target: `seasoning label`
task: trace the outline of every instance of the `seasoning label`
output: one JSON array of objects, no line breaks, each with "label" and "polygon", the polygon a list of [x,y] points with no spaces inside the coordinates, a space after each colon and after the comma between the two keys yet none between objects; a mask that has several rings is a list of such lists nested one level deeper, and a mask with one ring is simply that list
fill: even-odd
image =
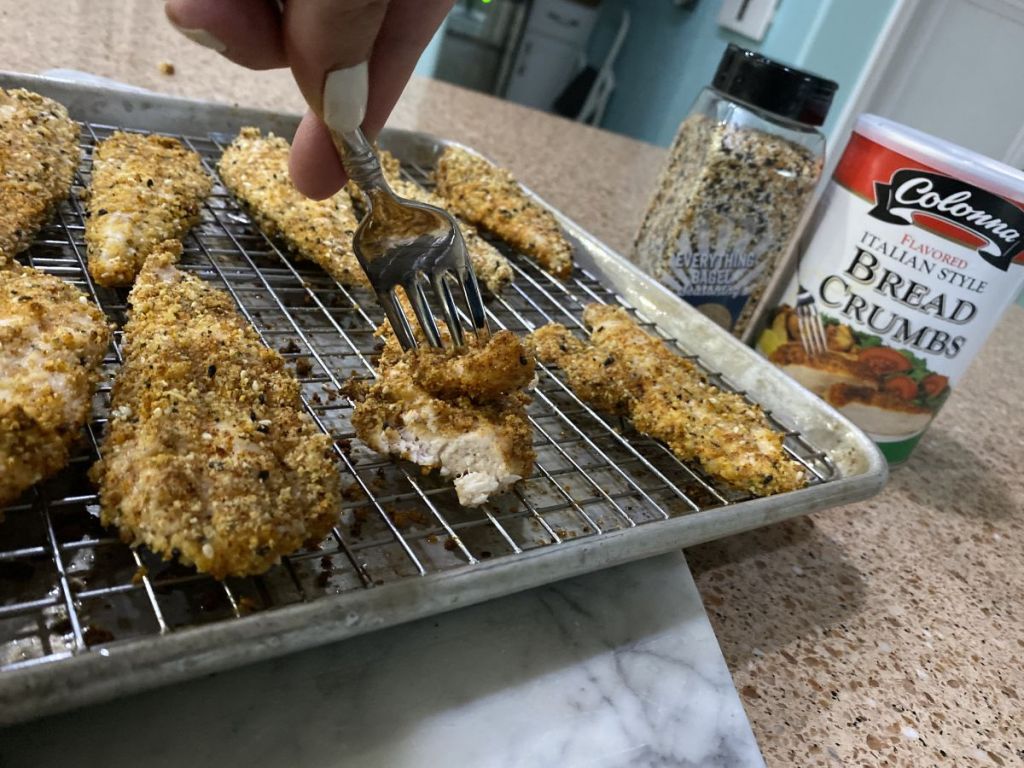
[{"label": "seasoning label", "polygon": [[[891,463],[905,460],[1024,281],[1024,205],[923,165],[855,132],[822,202],[821,217],[785,300],[758,341],[759,350],[788,373],[837,408],[876,440]],[[799,295],[810,295],[824,326],[827,350],[816,355],[805,345],[795,307]]]},{"label": "seasoning label", "polygon": [[[764,282],[770,271],[773,254],[765,253],[765,249],[743,233],[736,231],[731,238],[742,242],[732,245],[726,241],[719,252],[694,242],[690,232],[684,232],[677,244],[677,250],[670,260],[668,270],[663,281],[668,287],[727,329],[734,330],[756,289]],[[762,242],[776,242],[771,237]]]}]

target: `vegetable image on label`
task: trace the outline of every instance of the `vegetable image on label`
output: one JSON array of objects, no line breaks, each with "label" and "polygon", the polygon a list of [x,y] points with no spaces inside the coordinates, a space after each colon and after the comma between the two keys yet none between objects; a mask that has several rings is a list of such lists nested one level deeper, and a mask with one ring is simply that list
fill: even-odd
[{"label": "vegetable image on label", "polygon": [[861,117],[819,208],[815,230],[798,267],[800,289],[794,282],[760,336],[757,347],[766,357],[874,437],[891,463],[905,461],[953,390],[1005,308],[1012,302],[1024,281],[1024,174],[917,131],[869,115]]}]

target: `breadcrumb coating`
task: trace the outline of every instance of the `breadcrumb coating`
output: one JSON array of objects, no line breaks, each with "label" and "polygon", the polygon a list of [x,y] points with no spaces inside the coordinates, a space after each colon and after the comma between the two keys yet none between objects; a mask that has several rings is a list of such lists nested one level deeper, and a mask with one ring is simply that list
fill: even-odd
[{"label": "breadcrumb coating", "polygon": [[406,459],[428,469],[438,469],[443,477],[452,477],[460,505],[469,507],[481,505],[494,495],[507,491],[515,482],[532,474],[535,453],[532,446],[532,432],[524,409],[530,397],[522,390],[534,380],[534,357],[510,331],[500,331],[479,347],[474,340],[462,351],[438,350],[422,345],[414,350],[403,351],[388,325],[377,330],[386,340],[378,368],[379,377],[371,383],[351,381],[345,391],[357,403],[351,420],[357,436],[373,450]]},{"label": "breadcrumb coating", "polygon": [[23,89],[4,90],[0,87],[0,267],[29,245],[36,232],[46,221],[54,207],[68,196],[79,156],[77,123],[70,119],[64,106],[40,95]]},{"label": "breadcrumb coating", "polygon": [[539,360],[561,368],[570,387],[585,401],[603,411],[629,417],[636,429],[666,443],[676,456],[685,461],[695,461],[711,476],[736,488],[761,496],[793,490],[806,484],[804,468],[783,450],[784,435],[771,427],[759,406],[750,404],[738,395],[713,386],[694,364],[676,354],[661,341],[646,333],[623,308],[591,303],[582,317],[593,333],[587,343],[576,338],[566,327],[556,324],[540,327],[530,338]]},{"label": "breadcrumb coating", "polygon": [[69,452],[91,412],[91,400],[111,334],[102,311],[79,290],[62,279],[13,263],[0,270],[0,508],[13,501],[26,489],[62,468],[69,460]]},{"label": "breadcrumb coating", "polygon": [[448,146],[439,158],[436,171],[437,193],[447,201],[448,206],[455,214],[503,239],[512,246],[535,259],[542,268],[561,279],[568,279],[572,271],[572,248],[551,212],[536,203],[525,194],[515,179],[507,170],[494,166],[485,159],[456,146]]},{"label": "breadcrumb coating", "polygon": [[[464,239],[469,257],[475,274],[479,282],[495,295],[513,281],[513,270],[507,259],[493,246],[481,237],[475,226],[455,217]],[[439,196],[402,177],[400,171],[400,162],[390,153],[385,150],[380,150],[379,155],[384,174],[393,191],[400,197],[448,210],[448,203]]]},{"label": "breadcrumb coating", "polygon": [[273,134],[262,136],[259,128],[245,127],[224,152],[218,166],[220,176],[228,190],[243,203],[262,229],[270,236],[280,238],[297,256],[316,263],[341,284],[347,286],[368,286],[369,282],[353,251],[352,239],[358,224],[348,193],[344,190],[325,200],[313,200],[303,195],[292,183],[288,169],[289,144],[286,140]]},{"label": "breadcrumb coating", "polygon": [[148,257],[166,240],[182,238],[199,219],[201,203],[211,191],[212,181],[202,167],[200,157],[174,137],[117,132],[97,145],[94,153],[88,204],[90,214],[85,227],[89,273],[102,286],[130,286]]},{"label": "breadcrumb coating", "polygon": [[99,487],[103,524],[117,526],[126,543],[142,543],[168,560],[176,553],[179,560],[219,579],[261,573],[308,541],[317,541],[328,533],[341,512],[340,479],[330,438],[321,432],[301,406],[298,381],[287,371],[283,357],[263,345],[254,329],[239,316],[229,295],[174,267],[182,247],[172,240],[148,259],[130,295],[131,315],[124,329],[124,363],[113,387],[111,415],[102,449],[103,457],[92,472]]}]

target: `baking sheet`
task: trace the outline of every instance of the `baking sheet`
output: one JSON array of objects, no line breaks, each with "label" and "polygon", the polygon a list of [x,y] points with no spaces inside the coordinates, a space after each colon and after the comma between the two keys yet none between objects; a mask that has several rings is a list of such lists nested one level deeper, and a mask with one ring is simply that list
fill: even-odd
[{"label": "baking sheet", "polygon": [[[131,590],[120,584],[80,589],[71,576],[42,621],[86,609],[88,600],[138,598],[140,612],[149,604],[158,615],[152,630],[123,638],[113,631],[87,638],[88,624],[61,648],[49,624],[49,651],[0,667],[0,723],[10,722],[342,638],[582,573],[746,530],[792,516],[869,496],[886,482],[886,465],[872,442],[835,411],[656,284],[572,222],[558,218],[576,244],[577,274],[563,286],[516,257],[517,287],[491,304],[492,320],[524,330],[549,318],[567,322],[589,300],[625,301],[728,384],[762,404],[793,434],[789,442],[820,474],[811,488],[764,499],[738,498],[711,486],[658,446],[590,412],[553,376],[546,374],[532,410],[542,458],[544,493],[526,483],[513,501],[470,519],[444,500],[445,489],[394,463],[363,455],[346,458],[345,472],[365,480],[365,519],[348,519],[329,544],[289,561],[263,584],[223,584],[224,615],[205,610],[203,592],[187,592],[204,582],[181,572],[158,572]],[[213,197],[182,264],[228,289],[271,346],[287,336],[317,369],[303,380],[308,405],[329,430],[334,411],[344,421],[344,407],[326,403],[320,392],[368,361],[363,335],[376,319],[364,298],[339,291],[320,274],[276,250],[222,191]],[[82,141],[87,147],[115,127],[180,134],[213,166],[220,149],[243,124],[291,136],[297,117],[0,73],[0,87],[23,85],[60,100],[86,126]],[[71,200],[30,253],[41,268],[81,280],[80,205]],[[51,524],[66,514],[90,516],[91,488],[59,488],[48,482],[8,517],[40,515]],[[421,182],[446,142],[416,133],[389,131],[380,138]],[[99,552],[106,533],[89,529],[75,542],[56,534],[49,556],[64,579],[82,554]],[[405,496],[419,504],[428,520],[412,516],[404,528],[390,507]],[[123,312],[123,293],[95,296],[113,316]],[[570,445],[575,443],[604,462],[584,466]],[[4,545],[5,527],[0,525],[0,562],[16,562]],[[330,559],[331,569],[304,575],[301,568]],[[358,329],[339,318],[349,310],[364,321]],[[299,586],[288,600],[279,596],[289,581]],[[115,604],[107,620],[125,619],[125,612]],[[381,473],[382,488],[373,489],[369,472]],[[381,544],[365,542],[375,525]]]}]

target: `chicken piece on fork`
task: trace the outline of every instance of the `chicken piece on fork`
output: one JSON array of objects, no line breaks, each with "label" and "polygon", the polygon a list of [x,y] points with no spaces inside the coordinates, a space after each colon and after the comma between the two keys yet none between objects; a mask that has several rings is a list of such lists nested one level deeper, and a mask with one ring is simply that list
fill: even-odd
[{"label": "chicken piece on fork", "polygon": [[378,366],[378,377],[374,382],[351,381],[345,389],[356,405],[351,421],[358,437],[375,451],[408,460],[427,469],[438,469],[442,477],[453,479],[459,503],[466,507],[479,506],[495,495],[506,492],[518,480],[531,476],[535,457],[532,442],[532,432],[525,409],[530,397],[523,391],[532,385],[535,375],[533,356],[510,331],[500,331],[484,341],[473,338],[460,349],[439,349],[424,345],[403,351],[390,327],[383,325],[377,332],[386,342]]}]

